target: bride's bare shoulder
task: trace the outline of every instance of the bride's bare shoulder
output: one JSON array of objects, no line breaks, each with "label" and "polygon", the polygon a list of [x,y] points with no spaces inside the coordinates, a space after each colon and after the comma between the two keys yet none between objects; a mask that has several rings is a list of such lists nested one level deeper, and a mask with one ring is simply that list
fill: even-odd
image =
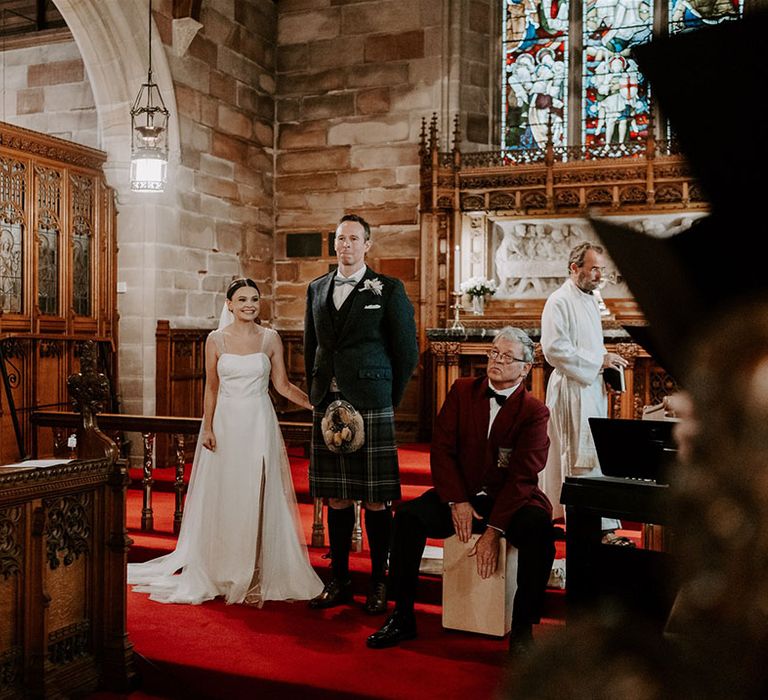
[{"label": "bride's bare shoulder", "polygon": [[275,346],[281,342],[280,337],[277,331],[271,328],[262,326],[260,327],[262,342],[262,346],[265,351],[271,351]]},{"label": "bride's bare shoulder", "polygon": [[223,329],[218,329],[211,331],[208,335],[207,341],[213,344],[214,347],[220,350],[222,349],[225,341]]}]

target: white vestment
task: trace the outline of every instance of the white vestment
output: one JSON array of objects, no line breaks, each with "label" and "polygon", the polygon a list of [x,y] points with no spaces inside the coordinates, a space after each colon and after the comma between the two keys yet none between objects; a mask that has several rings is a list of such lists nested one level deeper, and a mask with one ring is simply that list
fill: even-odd
[{"label": "white vestment", "polygon": [[[548,432],[551,442],[546,466],[540,477],[540,486],[553,504],[553,518],[562,517],[564,512],[559,500],[564,477],[601,473],[588,422],[589,417],[607,417],[607,394],[601,370],[606,350],[604,346],[601,319],[596,297],[581,291],[570,278],[562,286],[550,295],[545,304],[541,322],[541,346],[546,360],[554,368],[547,385],[546,404],[550,410]],[[603,520],[603,530],[617,526],[618,521],[607,522]]]}]

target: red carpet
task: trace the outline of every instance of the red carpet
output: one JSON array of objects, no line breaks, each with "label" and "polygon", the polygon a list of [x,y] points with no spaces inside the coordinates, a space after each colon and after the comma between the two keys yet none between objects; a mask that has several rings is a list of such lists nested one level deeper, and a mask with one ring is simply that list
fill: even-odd
[{"label": "red carpet", "polygon": [[440,626],[439,608],[419,606],[419,638],[400,648],[376,651],[365,648],[365,637],[377,629],[382,619],[367,616],[358,608],[345,607],[323,612],[309,611],[304,603],[268,603],[261,609],[226,605],[218,600],[201,606],[163,605],[151,602],[143,595],[130,593],[128,618],[131,637],[139,653],[152,660],[163,672],[176,678],[183,695],[215,698],[286,697],[426,698],[431,697],[491,696],[503,673],[506,656],[504,641],[475,635],[444,632]]},{"label": "red carpet", "polygon": [[[179,697],[188,698],[365,698],[490,697],[499,688],[507,663],[506,640],[441,629],[441,578],[433,576],[422,576],[417,607],[419,638],[398,648],[378,651],[366,649],[365,638],[379,627],[384,618],[367,616],[360,609],[370,567],[366,551],[351,555],[351,567],[358,604],[325,611],[309,611],[304,603],[267,603],[261,610],[241,605],[229,606],[218,600],[198,606],[167,605],[151,602],[145,594],[128,592],[128,624],[144,684],[128,697],[132,700]],[[163,470],[162,486],[154,493],[155,533],[140,532],[141,492],[135,487],[128,492],[128,527],[134,544],[129,553],[129,561],[142,561],[172,550],[176,543],[172,533],[173,495],[169,490],[172,470]],[[419,444],[401,447],[400,454],[405,498],[413,497],[429,487],[428,448]],[[312,511],[307,482],[307,461],[295,454],[290,459],[305,534],[310,540]],[[548,619],[536,632],[544,636],[563,623],[563,591],[548,592]],[[310,549],[311,562],[324,578],[329,572],[325,549]],[[116,698],[110,693],[97,693],[92,698]]]}]

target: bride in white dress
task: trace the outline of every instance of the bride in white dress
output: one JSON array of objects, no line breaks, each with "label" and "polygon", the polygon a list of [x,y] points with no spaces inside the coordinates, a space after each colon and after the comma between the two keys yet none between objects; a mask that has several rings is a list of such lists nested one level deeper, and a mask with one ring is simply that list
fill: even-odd
[{"label": "bride in white dress", "polygon": [[227,602],[260,605],[266,600],[308,600],[319,594],[324,586],[310,564],[302,530],[286,451],[268,389],[270,378],[277,391],[299,405],[311,409],[306,393],[288,381],[284,363],[282,343],[276,331],[257,326],[260,293],[252,279],[237,279],[230,284],[220,325],[206,340],[206,380],[203,421],[195,455],[180,533],[175,551],[151,561],[128,565],[128,584],[137,584],[133,590],[150,593],[150,598],[159,602],[197,604],[223,595]]}]

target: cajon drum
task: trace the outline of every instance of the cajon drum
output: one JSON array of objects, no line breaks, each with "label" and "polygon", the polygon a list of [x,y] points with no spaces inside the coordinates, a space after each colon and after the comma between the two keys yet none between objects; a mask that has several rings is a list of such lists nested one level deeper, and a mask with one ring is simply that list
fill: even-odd
[{"label": "cajon drum", "polygon": [[497,636],[504,636],[511,629],[512,605],[517,586],[517,550],[504,539],[500,540],[499,562],[496,572],[487,579],[481,579],[477,572],[476,558],[468,556],[480,535],[473,535],[467,543],[461,543],[455,535],[444,540],[443,565],[443,600],[442,623],[445,628],[474,632]]}]

